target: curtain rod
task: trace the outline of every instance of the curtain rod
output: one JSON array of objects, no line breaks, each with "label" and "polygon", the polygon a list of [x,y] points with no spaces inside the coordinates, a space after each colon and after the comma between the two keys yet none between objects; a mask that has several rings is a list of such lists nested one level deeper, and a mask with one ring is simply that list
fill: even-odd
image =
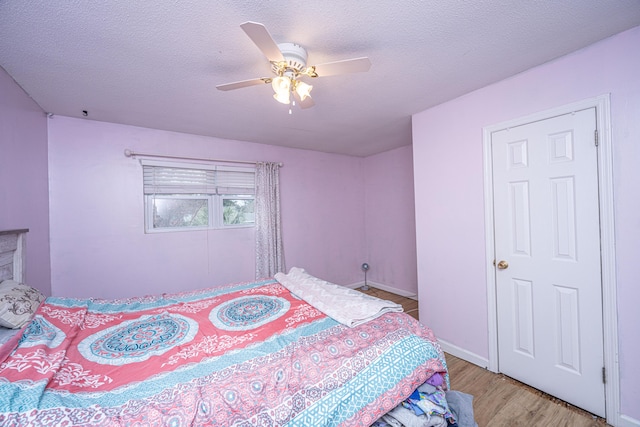
[{"label": "curtain rod", "polygon": [[[260,162],[255,161],[229,160],[218,159],[202,158],[198,158],[179,156],[164,155],[135,152],[129,149],[125,149],[124,152],[125,157],[133,158],[136,157],[147,157],[167,159],[185,160],[200,161],[205,161],[225,163],[256,164]],[[279,162],[278,166],[282,167],[283,163]]]}]

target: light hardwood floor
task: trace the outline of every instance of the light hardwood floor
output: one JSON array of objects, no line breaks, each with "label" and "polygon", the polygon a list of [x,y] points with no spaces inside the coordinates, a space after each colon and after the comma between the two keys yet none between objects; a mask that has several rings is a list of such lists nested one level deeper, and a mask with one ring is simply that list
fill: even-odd
[{"label": "light hardwood floor", "polygon": [[[599,427],[608,426],[604,420],[526,385],[501,374],[496,374],[450,354],[445,354],[450,376],[451,389],[474,395],[473,403],[475,419],[480,427],[546,426],[561,427]],[[403,305],[405,311],[418,320],[418,301],[373,288],[362,292]]]}]

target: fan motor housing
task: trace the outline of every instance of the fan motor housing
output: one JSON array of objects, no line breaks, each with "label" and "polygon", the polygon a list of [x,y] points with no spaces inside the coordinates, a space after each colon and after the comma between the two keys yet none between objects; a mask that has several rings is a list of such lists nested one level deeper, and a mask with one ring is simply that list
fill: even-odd
[{"label": "fan motor housing", "polygon": [[[307,52],[302,46],[294,43],[279,43],[278,47],[285,59],[286,67],[287,68],[300,72],[306,68]],[[272,71],[277,75],[280,69],[279,64],[272,64]]]}]

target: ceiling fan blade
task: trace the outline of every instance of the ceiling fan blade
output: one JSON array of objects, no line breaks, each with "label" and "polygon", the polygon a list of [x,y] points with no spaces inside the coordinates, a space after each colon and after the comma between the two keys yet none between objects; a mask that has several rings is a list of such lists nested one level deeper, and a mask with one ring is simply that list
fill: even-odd
[{"label": "ceiling fan blade", "polygon": [[256,22],[249,21],[240,25],[240,26],[267,58],[269,61],[276,62],[281,62],[285,60],[283,55],[278,46],[264,25]]},{"label": "ceiling fan blade", "polygon": [[360,58],[356,58],[320,64],[314,66],[317,77],[321,77],[333,75],[368,71],[372,65],[368,57],[362,57]]},{"label": "ceiling fan blade", "polygon": [[219,90],[226,91],[252,86],[261,84],[270,83],[271,79],[269,78],[259,78],[255,79],[246,80],[218,85],[215,87]]}]

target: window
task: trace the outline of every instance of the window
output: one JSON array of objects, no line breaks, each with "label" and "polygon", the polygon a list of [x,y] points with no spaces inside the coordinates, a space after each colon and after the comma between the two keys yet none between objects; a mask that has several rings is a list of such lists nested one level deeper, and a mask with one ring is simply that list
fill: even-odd
[{"label": "window", "polygon": [[253,226],[255,222],[255,168],[181,163],[171,163],[142,160],[145,203],[145,232],[155,232],[206,229],[215,229]]},{"label": "window", "polygon": [[226,226],[255,224],[255,201],[253,197],[236,195],[236,196],[222,196],[223,220],[223,225]]}]

